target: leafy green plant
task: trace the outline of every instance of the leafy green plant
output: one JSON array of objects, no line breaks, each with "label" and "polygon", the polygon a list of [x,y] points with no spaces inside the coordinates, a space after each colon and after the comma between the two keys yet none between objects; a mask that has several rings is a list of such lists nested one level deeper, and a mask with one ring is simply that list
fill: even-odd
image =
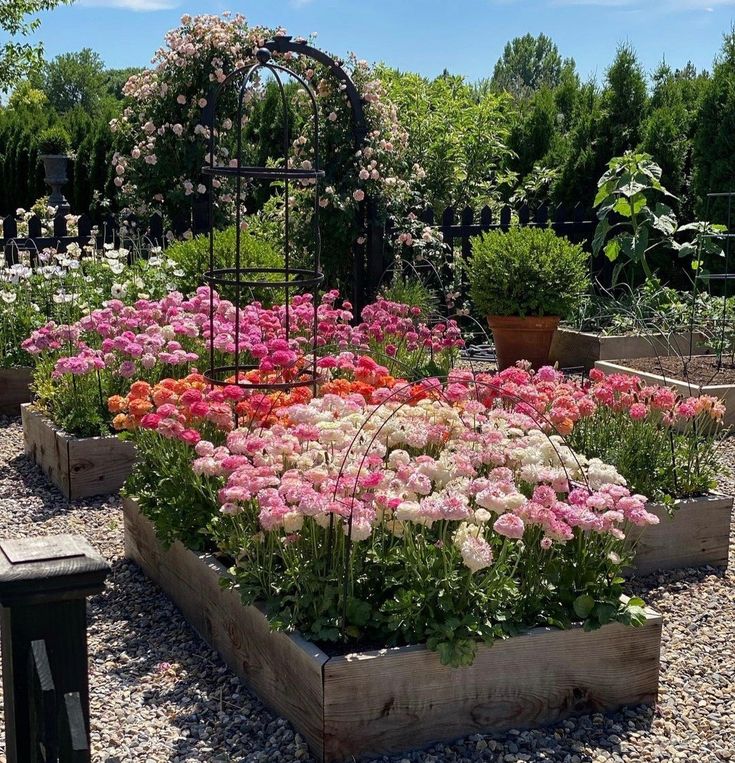
[{"label": "leafy green plant", "polygon": [[39,150],[41,155],[65,155],[69,152],[71,145],[71,139],[67,131],[62,126],[55,126],[47,129],[42,132],[39,137]]},{"label": "leafy green plant", "polygon": [[550,229],[525,227],[487,233],[473,240],[473,255],[470,264],[470,294],[478,311],[483,315],[528,316],[567,316],[573,311],[588,287],[587,255],[580,247],[557,235]]},{"label": "leafy green plant", "polygon": [[[596,256],[601,250],[613,264],[612,285],[616,286],[623,276],[626,283],[633,285],[654,275],[650,259],[654,251],[667,250],[681,258],[692,257],[692,269],[699,269],[704,256],[721,254],[721,249],[712,235],[722,231],[724,227],[703,221],[697,221],[680,226],[672,207],[662,202],[660,197],[677,200],[661,183],[662,169],[653,160],[650,154],[627,152],[622,156],[615,157],[609,162],[608,169],[599,180],[597,195],[594,202],[599,220],[593,240],[593,252]],[[684,234],[688,239],[679,243],[675,238],[676,234]]]},{"label": "leafy green plant", "polygon": [[[177,263],[181,274],[179,278],[180,290],[185,294],[193,293],[203,283],[202,278],[210,264],[210,242],[208,234],[172,244],[166,251],[168,257]],[[240,232],[240,267],[277,268],[283,267],[283,259],[269,242],[255,237],[246,232]],[[215,268],[231,268],[235,266],[236,229],[232,227],[214,233]],[[267,305],[279,296],[274,289],[256,287],[242,290],[241,301],[257,300]],[[245,275],[243,280],[258,280],[269,281],[280,280],[280,276],[272,273],[260,273]],[[214,287],[229,299],[235,297],[221,287]]]},{"label": "leafy green plant", "polygon": [[660,246],[671,248],[678,223],[672,208],[660,201],[655,201],[656,196],[674,199],[661,183],[662,171],[649,154],[627,152],[622,156],[613,158],[598,183],[598,192],[594,202],[599,220],[593,242],[593,252],[596,256],[602,249],[610,261],[614,263],[612,283],[616,285],[624,272],[630,283],[637,278],[640,270],[647,279],[653,275],[649,260],[651,253]]}]

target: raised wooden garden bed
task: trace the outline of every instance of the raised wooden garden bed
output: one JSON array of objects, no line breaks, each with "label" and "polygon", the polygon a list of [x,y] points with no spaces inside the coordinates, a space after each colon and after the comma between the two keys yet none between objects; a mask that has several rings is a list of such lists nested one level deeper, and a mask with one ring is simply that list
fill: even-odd
[{"label": "raised wooden garden bed", "polygon": [[31,393],[30,386],[32,379],[32,369],[25,367],[17,367],[13,368],[0,368],[0,415],[17,416],[20,412],[21,404],[31,402]]},{"label": "raised wooden garden bed", "polygon": [[711,395],[721,399],[726,407],[722,425],[729,427],[735,425],[735,384],[709,384],[703,385],[667,376],[667,377],[646,371],[642,371],[622,364],[605,361],[597,361],[594,366],[606,374],[632,374],[637,376],[646,384],[667,386],[673,388],[683,396]]},{"label": "raised wooden garden bed", "polygon": [[[588,371],[599,361],[629,358],[648,357],[689,354],[690,334],[686,332],[669,335],[657,334],[619,335],[605,335],[562,327],[557,330],[551,347],[550,356],[551,363],[558,363],[560,368],[570,368],[583,367]],[[698,353],[705,352],[701,336],[695,334],[694,351]]]},{"label": "raised wooden garden bed", "polygon": [[77,438],[62,431],[29,404],[23,404],[21,410],[26,454],[40,467],[54,485],[69,499],[74,499],[113,492],[119,489],[130,474],[135,458],[135,449],[132,443],[123,441],[114,436]]},{"label": "raised wooden garden bed", "polygon": [[733,497],[712,494],[704,496],[676,501],[675,511],[671,516],[665,506],[654,504],[647,507],[661,519],[659,525],[651,526],[640,532],[633,569],[639,574],[647,574],[659,570],[706,566],[727,567],[728,561],[730,528]]},{"label": "raised wooden garden bed", "polygon": [[470,734],[545,725],[575,714],[612,710],[628,704],[653,703],[657,698],[661,628],[661,617],[652,611],[641,629],[611,624],[591,633],[575,628],[565,631],[542,628],[488,647],[481,646],[473,666],[456,670],[441,665],[437,654],[419,645],[331,657],[297,635],[273,632],[260,608],[243,606],[236,591],[221,588],[219,581],[227,572],[214,556],[192,552],[178,542],[165,550],[157,540],[152,523],[141,515],[134,500],[124,498],[125,552],[177,605],[192,626],[274,711],[288,719],[307,741],[318,760],[329,762],[397,753]]}]

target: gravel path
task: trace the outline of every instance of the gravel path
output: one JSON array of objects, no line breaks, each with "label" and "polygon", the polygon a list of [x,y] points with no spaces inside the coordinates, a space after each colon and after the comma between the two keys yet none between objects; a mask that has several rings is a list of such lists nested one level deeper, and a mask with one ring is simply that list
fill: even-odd
[{"label": "gravel path", "polygon": [[[192,632],[174,606],[123,556],[122,520],[118,498],[83,500],[69,506],[22,454],[22,432],[18,420],[0,419],[0,538],[69,532],[85,535],[113,564],[106,591],[90,600],[89,638],[93,760],[105,763],[210,762],[272,763],[313,760],[300,736],[284,721],[266,710],[210,649]],[[447,763],[541,761],[580,763],[612,761],[707,763],[735,760],[735,575],[707,568],[657,575],[634,585],[664,617],[661,688],[657,710],[641,706],[608,716],[594,714],[535,731],[513,731],[501,736],[472,736],[462,741],[380,761],[394,763]],[[723,450],[726,462],[735,465],[735,442],[728,442]],[[0,752],[4,758],[4,736],[0,726]]]}]

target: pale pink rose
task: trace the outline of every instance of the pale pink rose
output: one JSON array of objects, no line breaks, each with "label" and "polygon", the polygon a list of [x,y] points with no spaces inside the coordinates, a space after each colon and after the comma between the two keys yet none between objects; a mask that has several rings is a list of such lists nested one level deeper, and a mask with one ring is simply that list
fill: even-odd
[{"label": "pale pink rose", "polygon": [[353,192],[353,197],[356,201],[360,202],[364,200],[365,196],[364,190],[358,189]]},{"label": "pale pink rose", "polygon": [[183,105],[186,103],[186,96],[182,94],[179,94],[176,99],[178,104]]}]

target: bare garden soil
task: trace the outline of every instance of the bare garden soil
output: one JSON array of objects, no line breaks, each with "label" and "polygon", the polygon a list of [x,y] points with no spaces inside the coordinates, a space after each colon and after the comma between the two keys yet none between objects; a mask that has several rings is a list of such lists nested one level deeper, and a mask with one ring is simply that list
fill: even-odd
[{"label": "bare garden soil", "polygon": [[684,358],[676,356],[626,359],[615,361],[616,364],[640,371],[659,375],[671,380],[680,380],[699,385],[720,385],[735,384],[735,366],[732,355],[723,356],[720,368],[716,356],[706,355],[700,355]]}]

